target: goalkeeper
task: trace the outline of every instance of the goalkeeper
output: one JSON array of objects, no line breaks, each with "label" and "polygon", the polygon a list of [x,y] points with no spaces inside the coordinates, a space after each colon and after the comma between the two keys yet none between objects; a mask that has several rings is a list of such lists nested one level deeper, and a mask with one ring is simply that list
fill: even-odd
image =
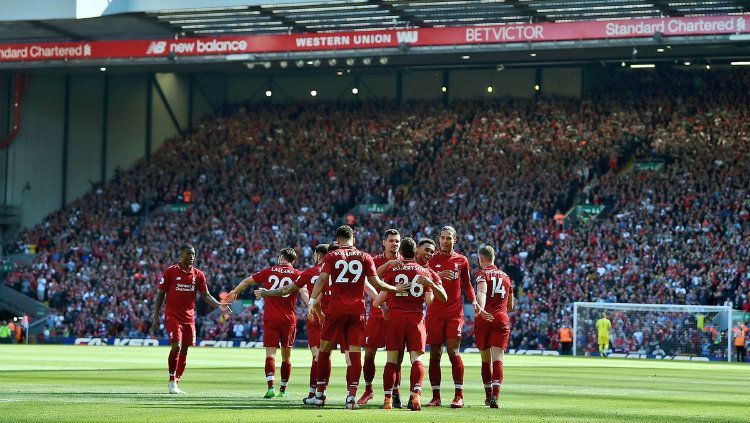
[{"label": "goalkeeper", "polygon": [[605,352],[608,348],[609,344],[609,333],[611,326],[611,322],[607,317],[606,313],[603,312],[600,319],[596,323],[598,334],[598,345],[599,349],[600,357],[605,357]]}]

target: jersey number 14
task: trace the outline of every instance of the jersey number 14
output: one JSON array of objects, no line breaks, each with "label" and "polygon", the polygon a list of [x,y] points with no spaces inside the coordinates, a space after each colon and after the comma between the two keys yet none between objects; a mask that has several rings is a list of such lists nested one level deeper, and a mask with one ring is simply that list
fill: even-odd
[{"label": "jersey number 14", "polygon": [[493,285],[492,293],[492,297],[496,296],[495,295],[495,294],[499,294],[501,299],[505,299],[507,294],[505,286],[503,283],[503,279],[496,276],[491,277],[491,278]]}]

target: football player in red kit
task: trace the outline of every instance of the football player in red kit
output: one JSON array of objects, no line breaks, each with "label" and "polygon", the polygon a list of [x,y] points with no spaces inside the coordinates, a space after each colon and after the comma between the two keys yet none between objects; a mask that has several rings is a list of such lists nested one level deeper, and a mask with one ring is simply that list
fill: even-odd
[{"label": "football player in red kit", "polygon": [[318,363],[316,397],[309,403],[322,407],[325,403],[325,391],[328,381],[327,375],[330,371],[330,353],[336,343],[346,346],[351,364],[347,370],[348,392],[345,405],[347,409],[356,409],[356,394],[362,367],[361,354],[365,331],[364,318],[365,309],[364,304],[365,284],[367,280],[377,289],[389,292],[402,292],[406,290],[405,286],[395,287],[385,283],[377,276],[373,260],[370,255],[354,248],[355,239],[352,227],[342,226],[337,229],[336,243],[340,247],[325,256],[323,269],[311,295],[309,314],[323,314],[317,299],[327,286],[330,292],[321,330],[321,342]]},{"label": "football player in red kit", "polygon": [[[357,405],[363,405],[373,398],[373,392],[372,383],[376,372],[375,359],[377,349],[385,347],[385,340],[386,322],[381,307],[373,307],[371,301],[370,313],[367,319],[366,325],[365,342],[365,351],[363,367],[363,373],[365,384],[365,391],[358,401]],[[387,229],[384,234],[384,238],[382,242],[384,248],[384,252],[373,257],[376,269],[388,261],[397,259],[401,240],[399,232],[395,229]],[[396,383],[393,389],[393,404],[394,408],[401,408],[399,389],[401,374],[401,359],[399,359],[396,368]],[[403,350],[400,357],[403,358]]]},{"label": "football player in red kit", "polygon": [[232,314],[231,309],[226,305],[219,303],[208,291],[204,273],[193,266],[196,254],[195,249],[191,244],[185,244],[180,247],[180,262],[166,269],[160,280],[152,317],[152,332],[156,335],[160,326],[160,311],[166,297],[165,316],[165,329],[168,335],[171,348],[168,360],[169,377],[168,390],[170,394],[180,394],[185,393],[177,385],[185,369],[188,348],[195,345],[195,325],[194,320],[196,291],[200,293],[204,301],[214,307],[218,307],[226,314]]},{"label": "football player in red kit", "polygon": [[428,307],[426,320],[427,342],[430,346],[429,378],[432,386],[433,398],[426,406],[441,406],[440,390],[441,376],[440,364],[442,353],[442,346],[445,342],[451,364],[455,390],[455,396],[451,404],[452,408],[463,408],[463,385],[464,367],[459,352],[464,321],[462,291],[466,294],[468,300],[473,306],[476,313],[480,314],[480,309],[476,301],[474,290],[470,282],[469,263],[466,257],[454,251],[454,247],[456,240],[456,230],[451,226],[446,226],[441,229],[439,238],[440,250],[429,262],[429,267],[439,274],[443,286],[447,294],[447,302],[434,302]]},{"label": "football player in red kit", "polygon": [[[482,365],[482,376],[486,389],[487,398],[486,403],[492,408],[498,408],[500,389],[503,379],[503,356],[508,344],[510,329],[509,318],[507,312],[513,309],[514,305],[513,287],[509,276],[494,265],[495,253],[493,247],[484,245],[478,252],[480,269],[476,276],[477,286],[477,300],[480,306],[491,315],[493,319],[487,319],[481,316],[477,317],[475,329],[476,344],[481,353]],[[490,392],[487,392],[487,385],[491,383]]]},{"label": "football player in red kit", "polygon": [[[296,308],[297,296],[296,292],[282,297],[269,297],[265,302],[263,320],[263,340],[266,351],[265,371],[268,389],[263,398],[273,398],[276,394],[274,385],[275,373],[275,360],[277,347],[281,347],[282,362],[280,396],[286,396],[286,389],[291,373],[291,350],[294,345],[296,330]],[[245,279],[227,295],[226,301],[231,303],[235,301],[240,293],[248,286],[252,284],[260,284],[264,289],[273,290],[293,285],[302,272],[292,266],[297,258],[296,250],[289,248],[284,248],[279,252],[277,265],[262,270]]]},{"label": "football player in red kit", "polygon": [[[328,252],[329,244],[320,244],[315,247],[314,257],[316,264],[312,267],[304,271],[299,275],[294,284],[283,287],[270,290],[264,288],[260,288],[255,291],[256,297],[260,298],[288,296],[297,292],[306,305],[309,301],[309,295],[322,270],[323,266],[322,260]],[[312,363],[310,371],[310,388],[308,398],[314,397],[316,386],[317,388],[317,359],[320,342],[320,322],[316,314],[312,319],[307,319],[306,324],[308,340],[308,345],[312,354]]]},{"label": "football player in red kit", "polygon": [[405,347],[409,352],[412,366],[410,381],[410,410],[421,411],[421,394],[424,369],[422,358],[425,351],[426,335],[424,320],[424,303],[431,304],[434,296],[441,301],[446,301],[446,294],[437,275],[428,268],[415,261],[417,250],[417,243],[412,238],[404,238],[399,250],[403,260],[398,261],[382,273],[386,283],[407,285],[409,289],[405,292],[396,294],[384,292],[380,293],[374,303],[375,307],[389,300],[389,323],[386,330],[387,363],[384,370],[383,379],[385,397],[383,409],[392,409],[392,392],[396,378],[396,364],[400,353]]}]

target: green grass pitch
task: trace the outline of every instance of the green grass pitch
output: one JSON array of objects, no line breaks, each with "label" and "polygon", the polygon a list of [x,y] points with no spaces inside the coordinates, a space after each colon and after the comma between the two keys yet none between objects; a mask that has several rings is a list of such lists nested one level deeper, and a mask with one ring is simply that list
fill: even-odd
[{"label": "green grass pitch", "polygon": [[[301,398],[306,395],[310,355],[307,350],[294,350],[290,397],[264,400],[263,350],[194,348],[190,351],[187,368],[180,386],[189,394],[179,397],[167,394],[166,348],[63,346],[32,346],[0,346],[0,422],[212,422],[441,422],[528,421],[569,422],[750,422],[750,366],[737,364],[557,357],[508,356],[505,360],[505,377],[499,410],[492,410],[484,406],[478,354],[464,354],[466,407],[457,411],[449,408],[427,409],[419,413],[402,410],[381,410],[382,366],[385,354],[378,354],[378,374],[375,381],[376,400],[356,411],[344,410],[344,363],[340,353],[335,353],[328,405],[325,409],[308,409],[301,405]],[[453,392],[449,361],[443,357],[443,397],[451,400]]]}]

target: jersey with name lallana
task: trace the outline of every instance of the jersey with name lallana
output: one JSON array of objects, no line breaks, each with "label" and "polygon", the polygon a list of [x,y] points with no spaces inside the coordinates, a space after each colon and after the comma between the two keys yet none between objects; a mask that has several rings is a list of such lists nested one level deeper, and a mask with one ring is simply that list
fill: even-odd
[{"label": "jersey with name lallana", "polygon": [[[252,279],[262,287],[269,290],[276,289],[280,289],[293,284],[294,282],[302,272],[289,264],[286,263],[264,269],[252,275]],[[264,312],[263,321],[280,321],[285,322],[296,321],[296,305],[297,293],[281,297],[269,297],[265,298]]]},{"label": "jersey with name lallana", "polygon": [[368,254],[357,249],[352,246],[345,246],[328,253],[323,260],[323,272],[330,275],[330,294],[327,306],[329,313],[360,315],[365,315],[364,291],[365,283],[368,277],[376,276],[376,271],[372,257]]},{"label": "jersey with name lallana", "polygon": [[165,317],[175,319],[178,323],[187,324],[194,323],[196,292],[207,292],[206,278],[203,272],[191,266],[190,271],[185,271],[177,265],[173,265],[165,270],[157,288],[166,293]]}]

